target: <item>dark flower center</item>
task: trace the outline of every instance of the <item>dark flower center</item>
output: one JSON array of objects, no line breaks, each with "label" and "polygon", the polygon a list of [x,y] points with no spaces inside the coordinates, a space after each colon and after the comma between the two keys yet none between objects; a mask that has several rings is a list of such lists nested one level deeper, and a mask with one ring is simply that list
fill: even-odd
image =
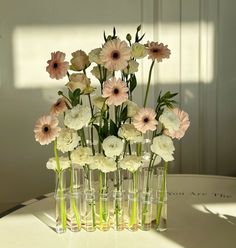
[{"label": "dark flower center", "polygon": [[113,94],[118,94],[119,93],[119,89],[115,88],[113,92],[115,93]]},{"label": "dark flower center", "polygon": [[153,49],[152,51],[153,53],[157,53],[161,50],[159,49],[155,48],[157,49]]},{"label": "dark flower center", "polygon": [[43,130],[46,134],[49,130],[49,127],[48,126],[44,126],[43,129]]},{"label": "dark flower center", "polygon": [[53,66],[54,70],[55,69],[58,67],[58,63],[54,63]]},{"label": "dark flower center", "polygon": [[115,61],[116,60],[120,58],[120,54],[119,51],[113,51],[112,53],[112,57]]},{"label": "dark flower center", "polygon": [[143,121],[146,123],[150,120],[149,119],[148,117],[145,117]]}]

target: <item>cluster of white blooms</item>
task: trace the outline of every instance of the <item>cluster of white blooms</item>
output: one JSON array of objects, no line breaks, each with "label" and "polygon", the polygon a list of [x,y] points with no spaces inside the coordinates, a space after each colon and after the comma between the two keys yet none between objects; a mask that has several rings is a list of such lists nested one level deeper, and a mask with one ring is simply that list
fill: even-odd
[{"label": "cluster of white blooms", "polygon": [[80,138],[75,130],[67,128],[62,128],[57,139],[57,149],[64,153],[69,151],[73,151],[75,147],[77,147],[79,143],[80,139]]},{"label": "cluster of white blooms", "polygon": [[75,130],[79,130],[88,124],[91,118],[91,115],[90,108],[79,104],[74,107],[73,108],[66,111],[65,114],[64,124],[68,127]]},{"label": "cluster of white blooms", "polygon": [[137,142],[135,143],[140,142],[144,141],[143,140],[143,137],[141,132],[136,129],[133,124],[122,124],[118,132],[119,137],[126,139],[128,141]]},{"label": "cluster of white blooms", "polygon": [[173,154],[175,149],[174,146],[173,142],[171,138],[165,135],[162,135],[155,137],[151,146],[151,151],[159,156],[165,161],[173,161],[174,159]]},{"label": "cluster of white blooms", "polygon": [[59,162],[59,169],[58,167],[56,159],[54,157],[50,158],[46,164],[47,169],[51,169],[56,171],[60,170],[64,170],[70,167],[70,160],[66,157],[62,157],[62,156],[58,158]]},{"label": "cluster of white blooms", "polygon": [[120,155],[123,151],[124,145],[121,139],[116,137],[117,136],[107,136],[109,137],[105,138],[102,144],[104,152],[107,157],[111,157],[120,156]]},{"label": "cluster of white blooms", "polygon": [[139,108],[139,107],[135,102],[128,100],[123,104],[126,106],[127,106],[127,115],[128,117],[132,117],[138,112]]},{"label": "cluster of white blooms", "polygon": [[140,156],[132,155],[128,155],[119,162],[120,166],[122,169],[126,169],[132,172],[137,171],[142,164],[142,157]]},{"label": "cluster of white blooms", "polygon": [[90,162],[90,169],[97,169],[103,172],[104,173],[108,173],[116,170],[117,169],[116,165],[116,161],[112,158],[107,157],[101,154],[96,154],[98,155],[93,156],[93,160],[91,164]]},{"label": "cluster of white blooms", "polygon": [[92,153],[92,152],[91,148],[87,147],[84,147],[80,146],[78,148],[71,153],[71,159],[74,165],[75,164],[81,166],[89,165],[93,160]]},{"label": "cluster of white blooms", "polygon": [[159,120],[170,133],[172,133],[179,130],[180,128],[180,121],[178,117],[171,109],[167,108],[165,108],[162,114],[159,119]]}]

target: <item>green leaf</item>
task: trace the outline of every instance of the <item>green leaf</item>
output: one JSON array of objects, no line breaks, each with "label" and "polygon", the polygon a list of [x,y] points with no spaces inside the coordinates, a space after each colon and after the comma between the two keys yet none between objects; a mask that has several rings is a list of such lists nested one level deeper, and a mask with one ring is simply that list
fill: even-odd
[{"label": "green leaf", "polygon": [[72,93],[69,89],[68,91],[68,95],[71,101],[73,101],[74,97],[73,96],[73,91]]},{"label": "green leaf", "polygon": [[101,142],[103,142],[103,141],[108,135],[108,120],[106,119],[104,119],[104,124],[100,129],[99,137]]},{"label": "green leaf", "polygon": [[110,119],[110,135],[112,135],[117,136],[118,132],[118,128],[114,122],[112,122],[114,121]]},{"label": "green leaf", "polygon": [[81,93],[81,90],[79,88],[77,89],[73,92],[73,97],[75,98],[79,98]]},{"label": "green leaf", "polygon": [[131,92],[136,88],[137,84],[136,76],[133,74],[131,74],[130,83],[130,92]]}]

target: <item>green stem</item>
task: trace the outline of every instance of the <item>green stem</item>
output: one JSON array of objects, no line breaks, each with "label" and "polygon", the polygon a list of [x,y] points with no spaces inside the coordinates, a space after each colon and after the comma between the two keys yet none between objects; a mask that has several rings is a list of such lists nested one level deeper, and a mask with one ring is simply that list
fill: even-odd
[{"label": "green stem", "polygon": [[144,102],[143,107],[146,107],[148,96],[150,87],[151,79],[152,70],[155,62],[155,60],[153,60],[151,65],[150,68],[149,73],[147,86],[145,95],[145,99]]},{"label": "green stem", "polygon": [[[95,155],[94,141],[93,138],[94,140],[93,133],[93,125],[91,125],[91,141],[92,145],[91,143],[92,151],[93,155]],[[88,94],[89,103],[92,117],[94,116],[93,112],[93,108],[90,94]]]},{"label": "green stem", "polygon": [[79,135],[81,139],[81,142],[83,147],[87,147],[86,139],[85,136],[84,129],[82,128],[79,130],[78,131]]},{"label": "green stem", "polygon": [[62,226],[65,231],[66,229],[66,217],[65,206],[65,202],[63,190],[62,173],[62,171],[60,167],[60,163],[57,148],[57,138],[54,142],[54,154],[56,162],[57,168],[56,173],[58,173],[59,184],[59,188],[60,204],[61,213]]},{"label": "green stem", "polygon": [[136,146],[136,152],[137,156],[141,156],[142,154],[142,143],[137,143]]},{"label": "green stem", "polygon": [[160,199],[159,197],[158,201],[157,214],[156,219],[156,225],[158,226],[160,224],[160,220],[163,204],[164,199],[166,192],[166,179],[168,166],[168,162],[166,160],[164,163],[164,177],[162,183],[162,187],[160,195]]},{"label": "green stem", "polygon": [[137,224],[137,217],[136,219],[137,215],[137,174],[138,172],[136,171],[132,173],[133,188],[134,196],[133,194],[132,205],[132,210],[131,219],[129,225],[131,227]]},{"label": "green stem", "polygon": [[100,220],[100,226],[102,229],[103,223],[107,223],[107,199],[104,199],[104,194],[106,194],[107,190],[107,186],[106,173],[104,173],[100,171],[99,174],[100,184],[99,182],[100,188],[100,206],[99,210]]},{"label": "green stem", "polygon": [[148,194],[150,189],[150,186],[149,185],[152,172],[153,158],[154,154],[152,152],[148,168],[147,180],[146,184],[145,199],[145,203],[142,209],[142,216],[141,225],[144,226],[146,221],[147,209]]}]

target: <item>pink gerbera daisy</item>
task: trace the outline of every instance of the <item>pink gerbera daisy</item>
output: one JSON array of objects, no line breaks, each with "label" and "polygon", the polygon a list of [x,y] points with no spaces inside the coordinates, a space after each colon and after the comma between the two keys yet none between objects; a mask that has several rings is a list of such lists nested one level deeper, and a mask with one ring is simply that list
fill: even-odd
[{"label": "pink gerbera daisy", "polygon": [[46,67],[46,71],[50,74],[50,76],[53,80],[54,78],[58,80],[66,76],[68,68],[69,68],[69,62],[64,61],[65,59],[65,53],[63,53],[59,51],[51,53],[51,60],[48,60],[47,63],[50,64]]},{"label": "pink gerbera daisy", "polygon": [[141,133],[146,133],[146,131],[152,131],[156,130],[157,127],[155,126],[159,123],[158,122],[155,118],[156,116],[156,112],[151,108],[142,108],[134,115],[133,120],[133,124],[137,130],[143,132]]},{"label": "pink gerbera daisy", "polygon": [[180,121],[180,127],[178,131],[175,131],[171,133],[166,129],[164,130],[164,134],[165,134],[171,137],[172,138],[176,138],[180,140],[185,134],[185,133],[190,125],[189,116],[185,111],[181,110],[178,108],[174,108],[173,111],[176,114]]},{"label": "pink gerbera daisy", "polygon": [[168,45],[164,45],[163,43],[158,44],[158,42],[148,42],[147,52],[149,56],[148,55],[148,59],[150,59],[155,60],[155,59],[159,62],[160,62],[165,58],[169,58],[169,57],[171,53],[169,48],[168,50]]},{"label": "pink gerbera daisy", "polygon": [[116,71],[125,69],[128,65],[128,62],[131,56],[131,49],[130,49],[125,41],[121,41],[118,39],[113,39],[115,40],[110,40],[106,42],[101,51],[100,56],[101,60],[105,67],[106,68],[111,71]]},{"label": "pink gerbera daisy", "polygon": [[36,121],[34,130],[35,136],[36,141],[37,141],[42,145],[46,145],[50,143],[57,138],[61,129],[58,127],[58,123],[59,123],[58,119],[54,116],[49,115],[47,116],[44,115]]},{"label": "pink gerbera daisy", "polygon": [[60,98],[52,105],[50,113],[52,115],[58,116],[59,114],[64,113],[67,108],[67,104],[65,99],[66,98],[62,97]]},{"label": "pink gerbera daisy", "polygon": [[129,90],[125,82],[124,82],[120,79],[116,80],[116,79],[117,78],[113,77],[109,80],[108,80],[104,83],[103,92],[103,97],[106,98],[106,104],[110,105],[115,104],[113,105],[118,106],[125,102],[128,98],[128,93],[127,93]]}]

